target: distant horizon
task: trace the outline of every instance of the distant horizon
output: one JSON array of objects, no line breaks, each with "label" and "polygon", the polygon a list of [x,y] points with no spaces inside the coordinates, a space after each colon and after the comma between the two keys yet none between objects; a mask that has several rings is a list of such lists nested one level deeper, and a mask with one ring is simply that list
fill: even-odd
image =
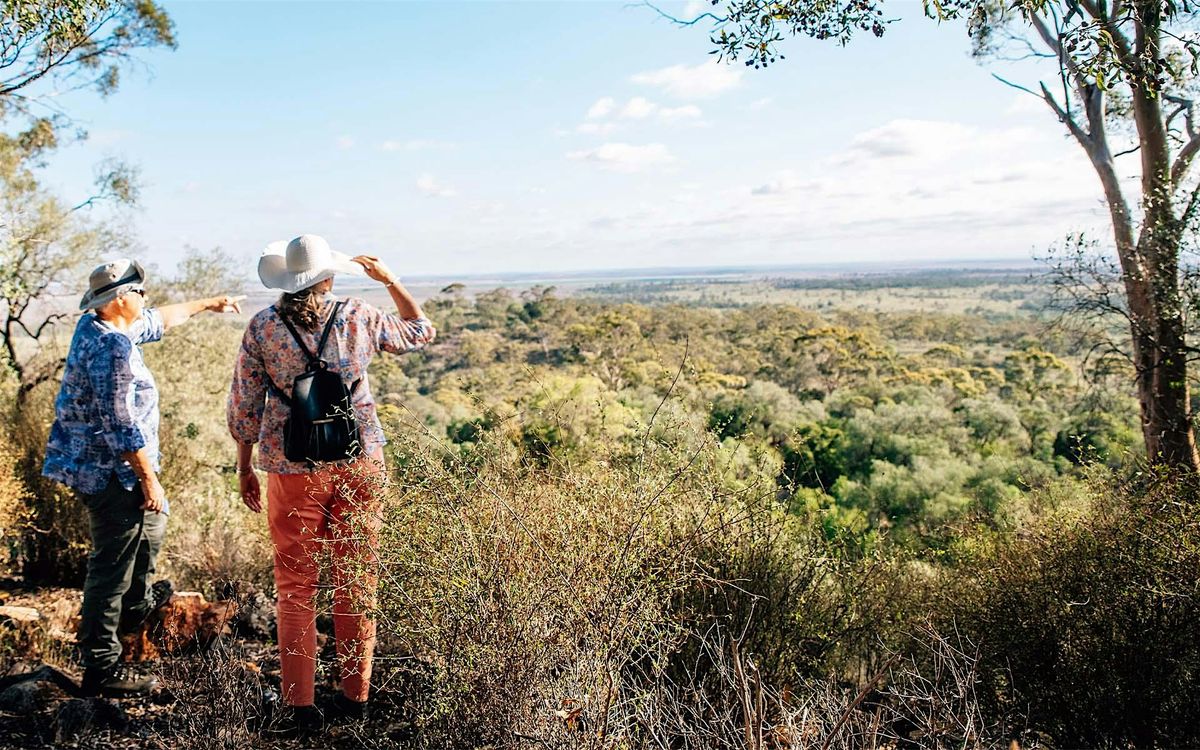
[{"label": "distant horizon", "polygon": [[[876,274],[929,270],[961,271],[980,270],[1028,270],[1040,265],[1034,257],[1002,257],[892,260],[876,260],[775,264],[640,266],[537,271],[527,269],[501,272],[481,272],[476,274],[444,273],[398,274],[402,281],[416,283],[468,281],[478,283],[493,281],[502,282],[552,280],[558,279],[572,281],[599,280],[662,280],[693,278],[700,280],[715,277],[754,277],[769,278],[769,274],[783,275],[836,276],[859,272]],[[371,287],[374,283],[365,278],[343,275],[338,277],[339,284],[360,287]],[[253,269],[244,278],[249,281],[258,281],[256,273]]]}]

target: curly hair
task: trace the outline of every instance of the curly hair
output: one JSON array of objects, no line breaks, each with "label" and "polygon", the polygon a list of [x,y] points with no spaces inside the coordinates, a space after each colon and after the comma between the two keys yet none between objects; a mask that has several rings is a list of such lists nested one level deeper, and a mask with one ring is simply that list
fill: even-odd
[{"label": "curly hair", "polygon": [[316,330],[320,322],[320,314],[323,308],[324,296],[323,292],[317,291],[317,284],[293,293],[282,293],[278,303],[278,309],[281,316],[297,327],[309,330]]}]

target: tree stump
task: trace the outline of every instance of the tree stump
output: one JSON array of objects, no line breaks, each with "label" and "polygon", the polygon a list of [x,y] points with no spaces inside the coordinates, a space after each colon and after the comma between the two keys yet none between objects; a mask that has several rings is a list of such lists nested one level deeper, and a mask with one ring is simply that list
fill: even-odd
[{"label": "tree stump", "polygon": [[231,634],[230,624],[237,613],[237,604],[232,601],[208,602],[199,592],[176,592],[167,604],[137,630],[122,639],[124,660],[136,662],[157,659],[163,654],[177,655],[188,651],[206,648],[217,638]]}]

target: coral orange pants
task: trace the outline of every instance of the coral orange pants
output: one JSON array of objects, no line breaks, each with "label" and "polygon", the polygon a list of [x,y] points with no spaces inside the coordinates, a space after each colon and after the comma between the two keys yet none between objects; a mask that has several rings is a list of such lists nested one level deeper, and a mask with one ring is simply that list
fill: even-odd
[{"label": "coral orange pants", "polygon": [[269,474],[267,498],[269,527],[275,550],[274,571],[278,597],[277,612],[278,639],[280,647],[283,700],[291,706],[313,705],[317,642],[315,599],[322,557],[329,561],[333,590],[333,617],[342,690],[347,698],[357,701],[367,700],[375,641],[375,623],[371,616],[377,586],[376,541],[381,519],[378,491],[383,481],[381,453],[349,464],[323,468],[305,474]]}]

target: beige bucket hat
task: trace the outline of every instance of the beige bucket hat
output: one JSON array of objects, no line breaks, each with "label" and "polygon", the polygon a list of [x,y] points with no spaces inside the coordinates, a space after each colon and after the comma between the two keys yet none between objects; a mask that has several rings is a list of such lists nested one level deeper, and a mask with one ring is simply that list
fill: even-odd
[{"label": "beige bucket hat", "polygon": [[145,282],[145,271],[139,262],[128,259],[119,259],[97,266],[91,273],[89,279],[89,289],[81,299],[79,307],[81,311],[98,308],[134,289],[144,288]]},{"label": "beige bucket hat", "polygon": [[304,234],[288,242],[276,241],[267,246],[260,257],[258,268],[259,278],[266,287],[289,293],[294,293],[339,274],[366,276],[363,267],[351,260],[350,256],[332,250],[325,239],[317,235]]}]

